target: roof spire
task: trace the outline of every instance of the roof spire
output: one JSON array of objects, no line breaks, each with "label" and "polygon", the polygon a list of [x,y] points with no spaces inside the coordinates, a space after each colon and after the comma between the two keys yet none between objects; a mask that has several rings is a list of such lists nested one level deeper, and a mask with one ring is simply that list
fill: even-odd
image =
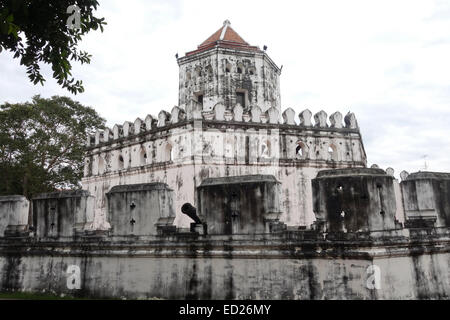
[{"label": "roof spire", "polygon": [[207,39],[198,46],[198,49],[190,52],[187,52],[186,55],[190,55],[207,50],[216,46],[224,48],[229,48],[250,51],[256,51],[260,52],[259,48],[254,46],[250,46],[241,36],[234,31],[229,20],[225,20],[222,27],[213,34]]},{"label": "roof spire", "polygon": [[223,40],[225,35],[228,28],[231,24],[229,20],[228,19],[224,21],[222,31],[219,39],[222,40]]}]

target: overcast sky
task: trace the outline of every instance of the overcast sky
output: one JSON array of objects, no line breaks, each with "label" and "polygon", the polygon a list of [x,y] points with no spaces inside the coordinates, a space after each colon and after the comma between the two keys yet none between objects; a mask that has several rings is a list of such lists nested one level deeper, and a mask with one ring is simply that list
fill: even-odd
[{"label": "overcast sky", "polygon": [[222,26],[224,20],[229,19],[233,28],[249,43],[260,47],[268,45],[268,53],[278,66],[283,65],[281,80],[281,94],[282,110],[292,107],[297,113],[308,108],[314,113],[324,109],[328,114],[339,111],[345,115],[349,111],[355,112],[363,137],[369,166],[376,162],[381,168],[394,167],[397,176],[403,169],[412,172],[425,169],[425,160],[429,171],[450,171],[450,51],[450,0],[340,1],[260,1],[126,0],[100,0],[98,15],[106,18],[108,24],[104,33],[95,32],[84,38],[81,48],[94,55],[90,65],[75,65],[73,74],[85,84],[85,93],[74,96],[57,86],[48,67],[43,67],[47,80],[45,86],[29,84],[24,68],[8,53],[0,53],[0,103],[25,102],[38,93],[42,96],[65,95],[93,107],[106,119],[109,126],[152,114],[156,116],[161,109],[169,111],[178,103],[178,67],[175,57],[193,49]]}]

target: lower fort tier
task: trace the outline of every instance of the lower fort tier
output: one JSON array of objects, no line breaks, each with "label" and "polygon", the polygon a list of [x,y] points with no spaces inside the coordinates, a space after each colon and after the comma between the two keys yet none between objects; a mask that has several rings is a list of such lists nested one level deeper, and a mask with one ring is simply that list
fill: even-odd
[{"label": "lower fort tier", "polygon": [[106,231],[93,227],[95,198],[86,190],[37,195],[31,202],[20,196],[0,197],[0,289],[4,291],[46,292],[87,297],[202,299],[436,299],[449,298],[450,292],[450,192],[450,174],[427,172],[409,174],[402,172],[402,181],[398,185],[391,171],[374,168],[348,168],[319,171],[311,183],[315,221],[309,228],[287,226],[282,220],[281,183],[274,175],[252,175],[204,179],[197,188],[195,206],[185,202],[180,211],[190,222],[189,228],[175,227],[174,192],[167,184],[160,182],[115,186],[106,195],[106,218],[110,228]]}]

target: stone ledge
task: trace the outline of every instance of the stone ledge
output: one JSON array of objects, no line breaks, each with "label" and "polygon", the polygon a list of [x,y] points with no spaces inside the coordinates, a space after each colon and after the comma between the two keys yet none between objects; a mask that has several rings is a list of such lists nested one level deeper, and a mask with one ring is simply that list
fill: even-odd
[{"label": "stone ledge", "polygon": [[159,182],[155,182],[153,183],[136,184],[128,185],[119,185],[113,186],[107,194],[117,193],[142,191],[159,190],[166,190],[173,191],[167,184]]},{"label": "stone ledge", "polygon": [[24,201],[28,199],[25,196],[21,195],[8,195],[6,196],[0,196],[0,202],[18,201]]},{"label": "stone ledge", "polygon": [[241,184],[245,183],[266,182],[270,182],[279,183],[273,175],[248,175],[244,176],[234,176],[228,177],[212,178],[208,178],[203,181],[199,187],[199,188],[208,186],[230,184]]},{"label": "stone ledge", "polygon": [[378,176],[389,177],[394,178],[391,176],[387,175],[385,171],[381,169],[369,168],[347,168],[343,169],[332,169],[319,171],[317,175],[316,179],[323,178],[331,177],[348,176]]},{"label": "stone ledge", "polygon": [[59,198],[75,198],[85,196],[90,196],[90,192],[85,190],[73,190],[69,191],[53,192],[39,194],[33,197],[32,200],[50,199]]},{"label": "stone ledge", "polygon": [[436,172],[416,172],[408,175],[408,177],[403,181],[418,180],[426,180],[430,179],[437,180],[450,180],[450,173]]}]

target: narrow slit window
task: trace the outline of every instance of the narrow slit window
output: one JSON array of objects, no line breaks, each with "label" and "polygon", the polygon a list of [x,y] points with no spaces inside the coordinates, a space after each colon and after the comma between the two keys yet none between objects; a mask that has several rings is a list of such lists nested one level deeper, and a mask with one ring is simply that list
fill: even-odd
[{"label": "narrow slit window", "polygon": [[296,155],[299,157],[303,157],[303,149],[301,145],[299,145],[301,144],[297,145],[296,150]]},{"label": "narrow slit window", "polygon": [[245,93],[241,92],[237,92],[236,95],[236,102],[240,104],[241,106],[245,108]]},{"label": "narrow slit window", "polygon": [[120,155],[118,161],[118,165],[119,169],[124,169],[124,160],[122,155]]}]

